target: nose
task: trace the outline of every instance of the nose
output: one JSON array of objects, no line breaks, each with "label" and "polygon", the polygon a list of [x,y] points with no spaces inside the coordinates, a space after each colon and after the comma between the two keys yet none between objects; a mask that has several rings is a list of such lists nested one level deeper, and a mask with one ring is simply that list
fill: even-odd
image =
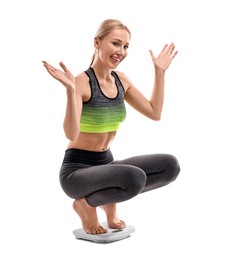
[{"label": "nose", "polygon": [[119,55],[124,56],[125,55],[125,51],[124,47],[120,47],[118,51],[117,52]]}]

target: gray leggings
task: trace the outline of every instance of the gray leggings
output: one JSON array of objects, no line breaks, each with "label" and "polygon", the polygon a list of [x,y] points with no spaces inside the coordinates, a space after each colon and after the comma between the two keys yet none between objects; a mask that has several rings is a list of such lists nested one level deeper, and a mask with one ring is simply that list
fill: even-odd
[{"label": "gray leggings", "polygon": [[74,199],[85,198],[89,205],[95,207],[106,204],[122,202],[132,198],[140,193],[146,192],[166,185],[175,180],[180,171],[179,163],[174,156],[167,154],[162,154],[142,155],[136,156],[122,160],[114,160],[110,150],[103,152],[93,152],[76,149],[67,149],[60,171],[60,182],[63,190],[68,196]]}]

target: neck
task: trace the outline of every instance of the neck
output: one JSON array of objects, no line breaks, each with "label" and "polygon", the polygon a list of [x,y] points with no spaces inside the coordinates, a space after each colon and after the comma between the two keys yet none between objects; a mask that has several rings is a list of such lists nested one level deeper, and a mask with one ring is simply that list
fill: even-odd
[{"label": "neck", "polygon": [[103,66],[101,65],[103,64],[98,64],[94,62],[93,63],[91,66],[93,69],[97,77],[102,79],[106,81],[112,80],[112,76],[111,74],[112,70],[107,67]]}]

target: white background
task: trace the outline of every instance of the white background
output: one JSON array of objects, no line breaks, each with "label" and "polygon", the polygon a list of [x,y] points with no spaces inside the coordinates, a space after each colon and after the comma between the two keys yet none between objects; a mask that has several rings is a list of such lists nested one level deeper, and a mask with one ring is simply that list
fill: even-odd
[{"label": "white background", "polygon": [[[1,212],[0,217],[1,259],[79,259],[137,259],[172,260],[208,259],[225,260],[224,248],[225,217],[224,210],[224,113],[225,109],[224,98],[224,22],[223,0],[188,1],[164,0],[151,1],[141,0],[136,1],[66,0],[21,0],[1,1],[0,10],[1,39],[0,44],[0,118],[1,122],[0,147],[1,157],[0,206]],[[153,67],[148,50],[152,49],[157,55],[165,43],[174,42],[179,52],[166,74],[166,93],[163,113],[161,121],[155,122],[148,120],[129,107],[127,119],[121,126],[112,148],[115,158],[121,158],[144,153],[167,152],[176,155],[180,162],[181,171],[177,180],[166,187],[140,195],[131,200],[118,205],[119,216],[129,224],[135,226],[136,232],[129,238],[112,244],[102,245],[76,240],[72,233],[73,229],[80,228],[80,221],[71,208],[72,200],[62,192],[58,179],[58,173],[67,143],[62,127],[65,110],[66,95],[63,87],[48,75],[41,61],[46,60],[57,67],[61,59],[75,75],[87,69],[94,50],[93,38],[100,22],[108,18],[118,18],[130,28],[132,35],[128,58],[117,68],[124,71],[147,97],[150,96],[153,84]],[[99,212],[100,221],[104,221],[104,216]]]}]

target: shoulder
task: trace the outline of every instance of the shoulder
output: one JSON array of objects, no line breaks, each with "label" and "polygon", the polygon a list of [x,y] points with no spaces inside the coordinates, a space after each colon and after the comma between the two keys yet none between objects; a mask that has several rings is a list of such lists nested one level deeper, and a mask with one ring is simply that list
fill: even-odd
[{"label": "shoulder", "polygon": [[127,80],[128,79],[127,75],[123,72],[116,70],[113,71],[118,75],[118,77],[122,80]]},{"label": "shoulder", "polygon": [[90,96],[90,89],[89,78],[85,72],[83,72],[75,76],[75,84],[77,92],[81,95],[83,99],[85,99]]},{"label": "shoulder", "polygon": [[133,85],[129,77],[123,72],[115,70],[114,72],[116,73],[124,87],[125,91],[125,92]]},{"label": "shoulder", "polygon": [[81,73],[75,76],[75,83],[79,85],[82,84],[80,85],[84,84],[87,84],[89,81],[89,79],[86,73],[84,72]]}]

